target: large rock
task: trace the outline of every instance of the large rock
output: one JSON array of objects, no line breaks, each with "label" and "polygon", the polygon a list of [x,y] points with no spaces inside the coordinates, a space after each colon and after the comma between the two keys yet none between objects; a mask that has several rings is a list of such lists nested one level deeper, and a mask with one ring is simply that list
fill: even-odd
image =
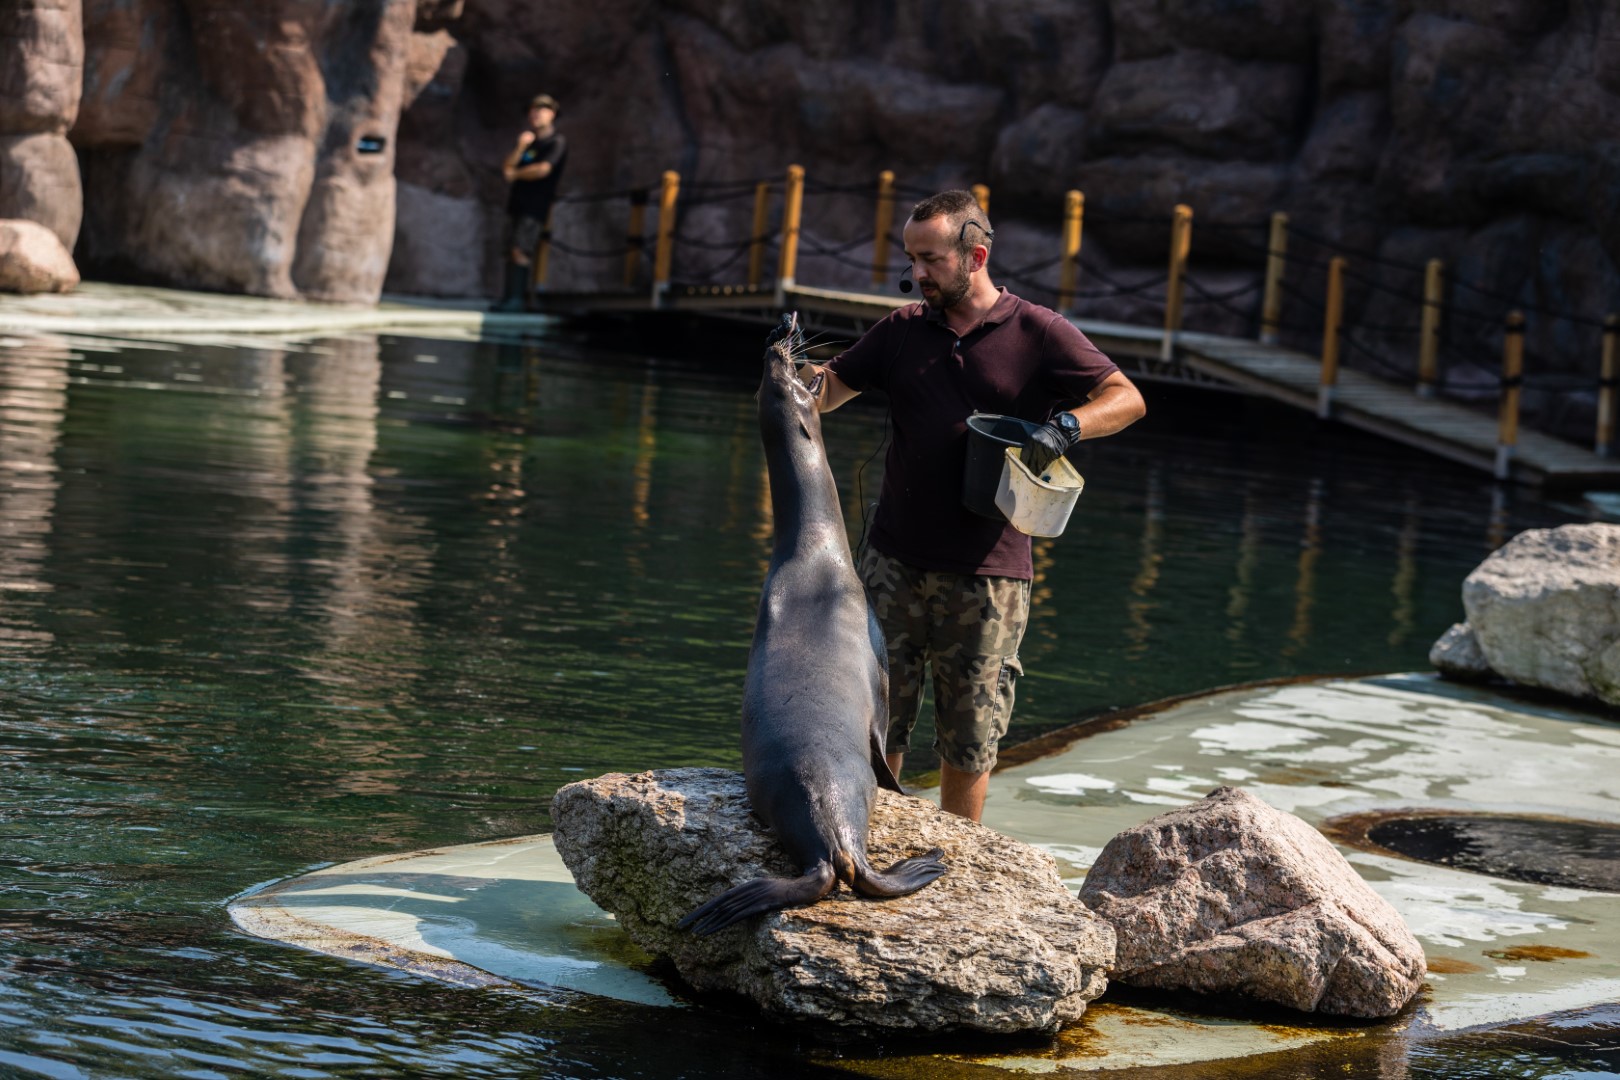
[{"label": "large rock", "polygon": [[48,226],[67,249],[72,249],[82,222],[82,197],[78,164],[65,133],[73,126],[81,98],[84,45],[80,0],[34,0],[0,5],[0,219],[23,218]]},{"label": "large rock", "polygon": [[1620,526],[1609,524],[1572,524],[1556,528],[1524,531],[1484,560],[1464,581],[1462,595],[1468,623],[1491,670],[1516,682],[1620,706]]},{"label": "large rock", "polygon": [[1494,674],[1471,627],[1465,622],[1453,624],[1432,646],[1429,655],[1429,662],[1444,676],[1462,681],[1486,681]]},{"label": "large rock", "polygon": [[80,0],[14,0],[0,7],[0,132],[11,134],[39,132],[63,134],[72,126],[80,103],[84,46]]},{"label": "large rock", "polygon": [[51,230],[35,222],[26,220],[0,220],[0,291],[30,294],[46,292],[67,292],[78,285],[80,276],[70,254]]},{"label": "large rock", "polygon": [[769,1012],[857,1028],[920,1031],[967,1029],[990,1032],[1050,1031],[1078,1018],[1106,986],[1105,971],[1114,957],[1114,933],[1068,894],[1049,855],[915,799],[879,790],[868,845],[878,868],[936,846],[946,851],[947,874],[910,897],[887,901],[860,900],[841,885],[834,895],[809,907],[769,913],[703,939],[674,927],[687,912],[730,886],[761,876],[799,874],[749,812],[742,776],[718,769],[677,769],[626,776],[615,774],[565,786],[551,804],[556,846],[583,892],[613,915],[641,948],[670,958],[692,986],[743,993]]},{"label": "large rock", "polygon": [[1426,970],[1423,952],[1397,912],[1371,889],[1327,840],[1303,820],[1275,809],[1241,789],[1221,787],[1198,802],[1151,819],[1112,838],[1089,871],[1080,898],[1114,926],[1120,947],[1111,978],[1128,985],[1247,997],[1312,1012],[1361,1017],[1387,1017],[1399,1011],[1420,988]]}]

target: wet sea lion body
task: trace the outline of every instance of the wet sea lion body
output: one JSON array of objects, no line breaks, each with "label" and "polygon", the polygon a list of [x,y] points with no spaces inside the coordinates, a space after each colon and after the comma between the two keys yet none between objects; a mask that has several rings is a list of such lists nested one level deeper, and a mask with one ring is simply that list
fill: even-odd
[{"label": "wet sea lion body", "polygon": [[887,653],[881,629],[854,567],[836,489],[826,457],[815,397],[797,378],[792,350],[802,342],[791,316],[784,318],[784,337],[767,348],[758,413],[768,464],[775,531],[773,551],[761,598],[745,683],[742,722],[744,775],[751,806],[802,872],[798,878],[761,878],[735,887],[695,909],[679,923],[701,934],[713,933],[756,913],[815,902],[833,891],[841,880],[863,897],[892,898],[916,892],[945,871],[940,849],[899,862],[882,873],[868,865],[866,843],[876,784],[902,791],[883,757],[887,725]]}]

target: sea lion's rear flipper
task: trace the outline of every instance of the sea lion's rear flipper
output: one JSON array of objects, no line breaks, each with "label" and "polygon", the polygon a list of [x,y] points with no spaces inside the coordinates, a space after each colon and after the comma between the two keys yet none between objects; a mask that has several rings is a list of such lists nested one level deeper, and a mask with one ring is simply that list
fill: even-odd
[{"label": "sea lion's rear flipper", "polygon": [[896,898],[916,892],[941,876],[946,870],[942,849],[934,848],[924,854],[900,861],[880,873],[863,864],[859,867],[852,886],[856,892],[865,897],[879,899]]},{"label": "sea lion's rear flipper", "polygon": [[699,906],[677,923],[679,929],[691,929],[700,936],[712,934],[757,913],[813,903],[830,893],[837,883],[830,863],[822,862],[799,878],[760,878],[737,886]]},{"label": "sea lion's rear flipper", "polygon": [[900,794],[906,794],[898,779],[888,765],[883,742],[876,730],[871,730],[870,735],[870,755],[876,781],[879,786]]}]

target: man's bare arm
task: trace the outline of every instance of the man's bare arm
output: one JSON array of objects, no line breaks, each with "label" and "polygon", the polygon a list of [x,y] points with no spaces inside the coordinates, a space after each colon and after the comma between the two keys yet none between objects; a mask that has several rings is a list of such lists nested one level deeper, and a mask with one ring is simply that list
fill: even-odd
[{"label": "man's bare arm", "polygon": [[826,369],[823,365],[807,364],[801,372],[801,378],[808,385],[818,374],[823,376],[818,397],[818,412],[823,413],[833,411],[859,394],[842,381],[837,375]]},{"label": "man's bare arm", "polygon": [[525,150],[534,140],[534,134],[529,131],[523,131],[519,136],[514,147],[503,161],[502,168],[503,176],[507,182],[511,182],[518,178],[518,164]]},{"label": "man's bare arm", "polygon": [[1122,373],[1115,371],[1091,391],[1085,404],[1071,410],[1080,425],[1082,439],[1098,438],[1116,433],[1143,417],[1146,411],[1145,401],[1136,386]]}]

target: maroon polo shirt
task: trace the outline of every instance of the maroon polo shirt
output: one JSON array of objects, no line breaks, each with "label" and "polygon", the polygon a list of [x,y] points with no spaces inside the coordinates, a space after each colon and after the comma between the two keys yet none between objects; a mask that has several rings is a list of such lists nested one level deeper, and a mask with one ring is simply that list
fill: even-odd
[{"label": "maroon polo shirt", "polygon": [[871,542],[880,552],[921,569],[1031,579],[1031,537],[963,508],[960,498],[967,443],[966,419],[975,411],[1012,416],[1042,424],[1060,407],[1079,405],[1117,367],[1063,316],[1002,289],[1000,298],[982,324],[959,339],[937,311],[922,303],[903,306],[881,321],[827,366],[852,390],[884,390],[890,401],[893,431]]}]

